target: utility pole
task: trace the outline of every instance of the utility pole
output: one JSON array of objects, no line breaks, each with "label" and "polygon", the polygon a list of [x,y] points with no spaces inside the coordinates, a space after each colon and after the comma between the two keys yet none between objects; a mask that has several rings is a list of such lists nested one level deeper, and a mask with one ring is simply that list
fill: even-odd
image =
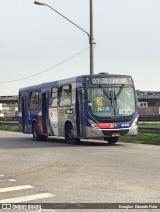
[{"label": "utility pole", "polygon": [[71,23],[85,33],[86,33],[89,38],[90,50],[90,75],[94,74],[94,46],[95,42],[94,44],[93,31],[93,2],[94,1],[90,0],[90,34],[82,28],[69,19],[59,12],[52,7],[45,3],[40,2],[38,1],[34,1],[34,5],[35,4],[43,6],[47,6],[48,7],[58,14]]},{"label": "utility pole", "polygon": [[90,50],[90,75],[94,74],[94,44],[93,40],[94,42],[93,33],[93,6],[92,2],[93,4],[92,0],[90,0],[90,34],[89,38]]}]

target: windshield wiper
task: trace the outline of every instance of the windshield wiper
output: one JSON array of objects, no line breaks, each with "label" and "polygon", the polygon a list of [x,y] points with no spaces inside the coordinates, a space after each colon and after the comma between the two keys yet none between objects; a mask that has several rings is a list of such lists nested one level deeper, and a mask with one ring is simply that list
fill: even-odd
[{"label": "windshield wiper", "polygon": [[99,88],[103,89],[103,93],[104,93],[107,98],[111,101],[111,107],[113,103],[113,96],[110,90],[110,94],[108,94],[104,88],[101,86],[103,85],[98,85]]},{"label": "windshield wiper", "polygon": [[117,99],[120,95],[124,87],[124,85],[121,85],[116,95],[115,93],[115,89],[114,92],[114,98],[113,98],[115,103],[116,109],[117,107]]},{"label": "windshield wiper", "polygon": [[121,85],[116,95],[114,95],[114,98],[117,99],[120,95],[124,87],[124,85]]},{"label": "windshield wiper", "polygon": [[115,93],[115,89],[114,92],[114,100],[116,108],[117,108],[117,98]]},{"label": "windshield wiper", "polygon": [[110,94],[107,93],[105,89],[104,89],[102,85],[98,85],[99,88],[103,89],[103,92],[107,98],[111,101],[111,106],[113,106],[115,102],[115,106],[117,107],[117,99],[120,95],[124,87],[124,83],[123,85],[121,85],[116,95],[115,91],[114,89],[114,94],[112,89],[110,92]]},{"label": "windshield wiper", "polygon": [[112,99],[111,94],[108,94],[101,85],[98,85],[99,88],[103,89],[103,92],[107,98],[111,100]]}]

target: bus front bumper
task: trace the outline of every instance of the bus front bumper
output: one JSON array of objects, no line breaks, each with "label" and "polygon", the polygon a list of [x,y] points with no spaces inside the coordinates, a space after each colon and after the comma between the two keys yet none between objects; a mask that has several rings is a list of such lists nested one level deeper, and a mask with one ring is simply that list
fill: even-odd
[{"label": "bus front bumper", "polygon": [[89,127],[86,127],[86,137],[90,138],[101,137],[118,137],[124,135],[137,135],[138,131],[138,125],[134,126],[133,126],[129,128],[118,128],[110,129],[112,128],[108,129],[101,129]]}]

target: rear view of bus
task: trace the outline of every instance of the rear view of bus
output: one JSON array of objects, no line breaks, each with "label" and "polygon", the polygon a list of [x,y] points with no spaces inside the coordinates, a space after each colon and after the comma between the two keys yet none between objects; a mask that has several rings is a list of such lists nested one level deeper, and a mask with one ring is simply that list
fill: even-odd
[{"label": "rear view of bus", "polygon": [[95,75],[97,76],[92,75],[86,77],[87,90],[87,99],[88,99],[87,103],[88,107],[87,120],[87,130],[86,128],[87,137],[104,137],[104,139],[110,143],[116,143],[119,137],[123,135],[136,135],[138,130],[138,109],[136,95],[132,78],[130,76],[122,75],[109,75],[104,74],[100,75]]}]

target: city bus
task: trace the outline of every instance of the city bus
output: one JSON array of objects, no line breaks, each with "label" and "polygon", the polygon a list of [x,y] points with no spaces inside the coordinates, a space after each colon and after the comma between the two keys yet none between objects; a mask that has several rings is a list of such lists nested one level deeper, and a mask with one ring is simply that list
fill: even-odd
[{"label": "city bus", "polygon": [[103,139],[109,143],[114,144],[117,142],[119,137],[123,135],[136,135],[138,130],[138,103],[132,77],[127,75],[116,75],[104,73],[92,75],[84,75],[50,82],[19,89],[19,128],[22,133],[33,134],[33,138],[35,141],[42,140],[46,140],[50,136],[59,136],[64,137],[67,143],[76,144],[82,139],[94,139],[99,138]]}]

